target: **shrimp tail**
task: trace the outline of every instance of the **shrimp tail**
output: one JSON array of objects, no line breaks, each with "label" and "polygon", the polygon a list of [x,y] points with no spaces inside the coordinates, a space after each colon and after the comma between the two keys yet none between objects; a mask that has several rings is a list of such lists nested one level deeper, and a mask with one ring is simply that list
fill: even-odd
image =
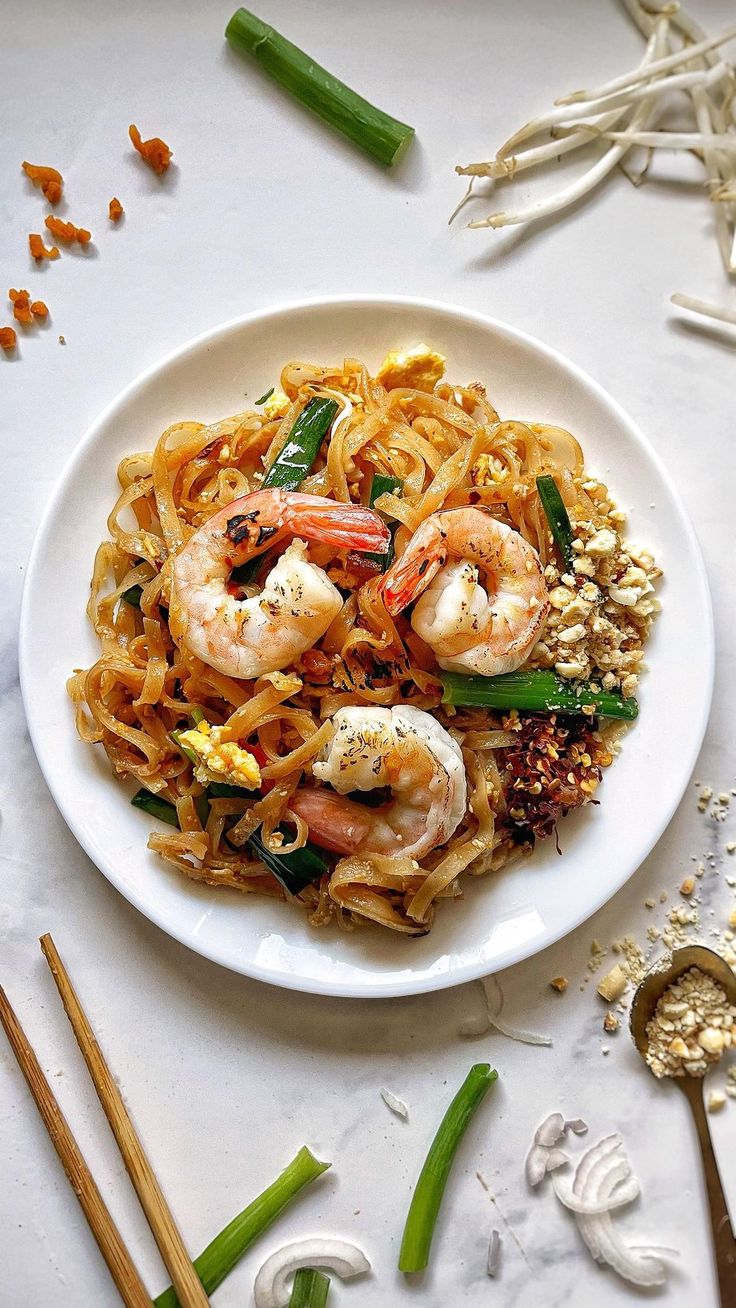
[{"label": "shrimp tail", "polygon": [[384,554],[388,552],[391,537],[387,526],[375,511],[365,506],[351,503],[342,503],[320,497],[293,492],[289,497],[289,502],[284,515],[284,521],[289,530],[300,537],[317,540],[341,548],[350,548]]},{"label": "shrimp tail", "polygon": [[386,609],[392,617],[396,616],[421,595],[446,561],[445,555],[432,556],[425,550],[416,550],[410,545],[402,556],[396,560],[385,574],[381,590]]}]

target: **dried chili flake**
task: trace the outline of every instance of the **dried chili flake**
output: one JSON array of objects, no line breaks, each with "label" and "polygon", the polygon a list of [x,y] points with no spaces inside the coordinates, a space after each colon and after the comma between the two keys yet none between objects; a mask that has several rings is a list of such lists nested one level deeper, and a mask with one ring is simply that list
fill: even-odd
[{"label": "dried chili flake", "polygon": [[32,232],[29,236],[29,247],[30,253],[34,259],[38,260],[47,259],[52,260],[59,257],[59,250],[57,246],[46,247],[40,234]]},{"label": "dried chili flake", "polygon": [[517,738],[513,744],[499,751],[497,756],[502,775],[507,811],[505,821],[514,840],[531,842],[551,835],[564,813],[590,802],[601,779],[602,771],[612,760],[612,756],[590,722],[582,718],[552,715],[516,714],[504,725],[515,731]]},{"label": "dried chili flake", "polygon": [[17,290],[11,288],[8,292],[8,296],[13,304],[13,313],[16,320],[26,325],[32,325],[35,318],[44,318],[48,316],[48,309],[44,302],[39,300],[31,302],[29,292],[24,289]]},{"label": "dried chili flake", "polygon": [[109,202],[108,211],[109,218],[112,222],[117,223],[124,212],[124,209],[121,203],[117,197],[113,197]]},{"label": "dried chili flake", "polygon": [[53,215],[45,217],[45,226],[56,238],[67,244],[77,242],[81,245],[87,245],[91,240],[91,234],[88,230],[77,227],[72,222],[65,222]]},{"label": "dried chili flake", "polygon": [[16,320],[26,325],[31,325],[33,321],[33,315],[31,309],[30,295],[28,291],[23,289],[18,290],[10,288],[7,295],[13,304],[13,315]]},{"label": "dried chili flake", "polygon": [[0,327],[0,348],[6,352],[10,352],[15,349],[17,342],[17,332],[10,326]]},{"label": "dried chili flake", "polygon": [[44,195],[50,204],[54,205],[58,203],[62,196],[63,190],[63,177],[59,171],[51,167],[34,165],[24,161],[21,167],[32,182],[40,187]]},{"label": "dried chili flake", "polygon": [[168,169],[173,152],[161,138],[155,137],[144,142],[137,127],[133,123],[129,128],[129,137],[135,149],[154,172],[161,175]]}]

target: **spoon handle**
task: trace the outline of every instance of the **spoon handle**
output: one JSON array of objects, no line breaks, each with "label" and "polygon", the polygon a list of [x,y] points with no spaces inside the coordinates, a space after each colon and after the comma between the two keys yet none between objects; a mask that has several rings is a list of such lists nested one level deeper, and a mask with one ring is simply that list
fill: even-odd
[{"label": "spoon handle", "polygon": [[732,1229],[725,1197],[712,1144],[703,1096],[703,1081],[684,1077],[682,1087],[688,1100],[697,1132],[702,1158],[703,1171],[706,1184],[712,1229],[712,1234],[721,1303],[721,1308],[732,1308],[736,1303],[736,1243]]}]

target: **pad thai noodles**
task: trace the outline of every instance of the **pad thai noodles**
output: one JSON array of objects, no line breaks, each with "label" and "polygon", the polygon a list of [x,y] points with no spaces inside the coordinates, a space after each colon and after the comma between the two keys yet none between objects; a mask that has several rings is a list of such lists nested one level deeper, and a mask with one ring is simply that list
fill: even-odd
[{"label": "pad thai noodles", "polygon": [[251,409],[209,425],[183,420],[164,431],[153,452],[131,453],[118,467],[120,490],[95,560],[88,611],[102,650],[92,668],[76,671],[68,683],[81,738],[104,747],[116,777],[138,787],[131,803],[155,819],[147,846],[194,881],[287,900],[306,911],[311,925],[375,923],[410,936],[428,932],[440,900],[461,896],[461,874],[484,876],[529,853],[539,839],[556,836],[562,816],[592,802],[627,722],[635,717],[644,646],[658,604],[653,592],[659,572],[650,554],[623,542],[623,518],[605,486],[586,469],[578,440],[559,426],[500,418],[480,381],[448,383],[441,354],[421,345],[388,355],[375,376],[354,357],[332,367],[289,361],[274,388]]}]

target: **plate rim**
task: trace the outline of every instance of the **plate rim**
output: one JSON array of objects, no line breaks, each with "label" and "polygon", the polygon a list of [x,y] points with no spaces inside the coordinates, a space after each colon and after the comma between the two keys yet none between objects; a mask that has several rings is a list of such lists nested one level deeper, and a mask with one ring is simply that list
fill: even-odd
[{"label": "plate rim", "polygon": [[600,382],[562,352],[524,330],[477,310],[436,298],[402,294],[347,292],[298,298],[258,308],[226,320],[186,340],[143,369],[114,396],[91,421],[67,458],[41,515],[28,558],[21,600],[18,643],[20,691],[29,735],[44,781],[65,823],[94,866],[123,897],[151,923],[184,946],[225,969],[278,988],[337,998],[378,1000],[433,992],[467,983],[489,974],[487,962],[480,960],[455,972],[392,981],[379,987],[353,981],[350,987],[284,972],[277,975],[249,960],[225,959],[206,942],[187,936],[112,872],[101,866],[86,837],[80,833],[66,805],[45,750],[44,735],[30,710],[32,676],[29,657],[31,596],[35,574],[42,561],[46,538],[71,476],[102,428],[150,380],[181,357],[244,326],[308,310],[338,305],[355,308],[398,305],[437,313],[492,329],[541,354],[550,362],[568,371],[621,421],[655,467],[684,526],[689,551],[699,579],[706,620],[700,635],[704,691],[695,728],[689,732],[684,751],[683,779],[662,812],[638,861],[614,889],[606,888],[593,904],[560,929],[552,928],[543,943],[529,952],[523,944],[507,949],[508,956],[496,972],[536,956],[579,928],[619,893],[646,860],[667,829],[685,793],[704,739],[711,710],[715,672],[715,638],[712,596],[702,551],[683,499],[658,451],[622,405]]}]

